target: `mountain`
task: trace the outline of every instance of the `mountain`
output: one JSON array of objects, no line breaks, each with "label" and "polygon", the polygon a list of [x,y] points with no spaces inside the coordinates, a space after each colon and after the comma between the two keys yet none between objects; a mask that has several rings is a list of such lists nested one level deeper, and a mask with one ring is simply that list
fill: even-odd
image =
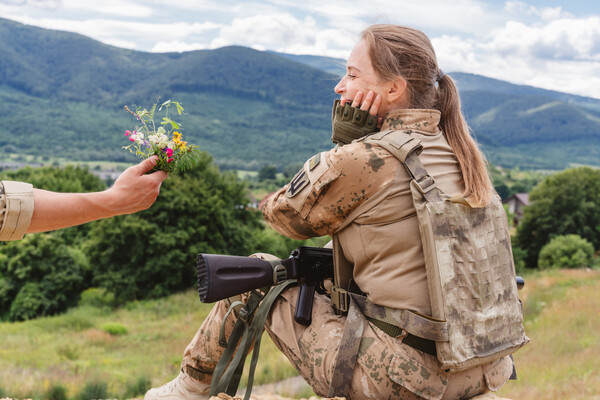
[{"label": "mountain", "polygon": [[[182,118],[184,138],[212,154],[223,167],[258,169],[265,165],[284,166],[301,162],[317,152],[331,147],[330,121],[334,87],[345,62],[335,58],[291,55],[259,51],[237,46],[181,53],[148,53],[122,49],[104,44],[81,35],[33,27],[0,18],[0,146],[6,155],[11,154],[44,156],[49,160],[62,157],[71,160],[133,160],[121,147],[126,144],[122,131],[135,128],[135,121],[121,109],[124,105],[150,108],[157,99],[173,99],[182,103],[186,112]],[[464,110],[470,124],[492,163],[509,167],[561,169],[571,163],[599,164],[600,142],[600,100],[518,85],[470,74],[450,73],[459,86]]]},{"label": "mountain", "polygon": [[538,168],[561,169],[571,164],[600,165],[600,100],[522,85],[517,85],[502,81],[466,73],[450,73],[458,86],[464,111],[469,124],[490,160],[495,164],[507,166],[518,166],[522,168]]}]

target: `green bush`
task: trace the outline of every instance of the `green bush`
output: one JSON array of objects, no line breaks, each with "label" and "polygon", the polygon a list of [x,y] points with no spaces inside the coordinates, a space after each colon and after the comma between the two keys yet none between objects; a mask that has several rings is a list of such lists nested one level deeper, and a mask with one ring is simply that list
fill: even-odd
[{"label": "green bush", "polygon": [[113,336],[125,335],[128,332],[125,326],[119,323],[109,322],[101,325],[101,330]]},{"label": "green bush", "polygon": [[106,291],[106,289],[102,288],[91,288],[84,290],[81,294],[78,306],[87,306],[99,308],[111,308],[115,303],[114,294]]},{"label": "green bush", "polygon": [[48,400],[67,400],[67,391],[65,387],[63,385],[59,384],[54,384],[47,390],[45,398]]},{"label": "green bush", "polygon": [[540,252],[538,264],[540,269],[561,268],[583,268],[592,266],[594,255],[594,248],[592,244],[578,235],[571,234],[569,235],[563,235],[554,237],[549,243],[544,246]]},{"label": "green bush", "polygon": [[9,296],[0,302],[0,314],[8,314],[11,320],[24,320],[47,315],[51,315],[64,311],[69,307],[76,305],[81,291],[85,288],[89,267],[86,256],[77,248],[68,246],[59,234],[41,234],[29,234],[21,241],[3,243],[0,247],[0,261],[0,291],[5,296]]},{"label": "green bush", "polygon": [[42,292],[41,288],[37,283],[29,282],[24,285],[19,291],[17,295],[14,299],[11,304],[9,315],[10,320],[15,321],[32,319],[39,315],[42,315],[47,301]]},{"label": "green bush", "polygon": [[124,398],[131,398],[135,397],[142,396],[151,388],[151,381],[149,377],[141,376],[133,381],[127,382],[126,386],[126,390]]},{"label": "green bush", "polygon": [[87,400],[106,399],[110,396],[108,396],[107,384],[105,382],[97,381],[95,382],[87,383],[80,393],[77,398],[79,400]]}]

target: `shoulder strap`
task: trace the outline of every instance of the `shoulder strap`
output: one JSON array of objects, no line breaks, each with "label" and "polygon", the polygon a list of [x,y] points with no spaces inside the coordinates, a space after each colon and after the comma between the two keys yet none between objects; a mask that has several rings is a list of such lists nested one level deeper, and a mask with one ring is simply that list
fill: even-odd
[{"label": "shoulder strap", "polygon": [[368,137],[366,141],[371,141],[384,148],[398,159],[405,167],[417,188],[428,201],[439,200],[441,192],[436,188],[434,178],[430,176],[418,157],[422,151],[423,148],[420,141],[415,138],[405,131],[398,131],[388,130]]}]

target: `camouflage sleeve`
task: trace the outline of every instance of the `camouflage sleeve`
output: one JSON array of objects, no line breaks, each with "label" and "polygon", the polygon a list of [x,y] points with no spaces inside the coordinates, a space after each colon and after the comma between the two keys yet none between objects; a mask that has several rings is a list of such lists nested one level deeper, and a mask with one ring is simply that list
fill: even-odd
[{"label": "camouflage sleeve", "polygon": [[19,240],[23,238],[30,224],[33,212],[34,203],[33,196],[33,189],[32,185],[26,183],[9,181],[2,181],[0,184],[0,241],[15,240]]},{"label": "camouflage sleeve", "polygon": [[314,156],[305,163],[303,167],[294,177],[291,182],[272,195],[266,203],[263,212],[265,220],[278,232],[288,237],[302,239],[332,234],[342,225],[349,213],[392,181],[399,164],[398,160],[382,148],[361,142],[355,142]]}]

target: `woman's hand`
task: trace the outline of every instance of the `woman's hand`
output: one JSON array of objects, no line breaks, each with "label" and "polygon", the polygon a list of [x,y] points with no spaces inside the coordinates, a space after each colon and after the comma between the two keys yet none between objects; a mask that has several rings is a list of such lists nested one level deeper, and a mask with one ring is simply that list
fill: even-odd
[{"label": "woman's hand", "polygon": [[33,189],[34,207],[27,233],[49,231],[77,225],[91,221],[123,214],[128,214],[147,209],[153,204],[158,195],[162,181],[167,177],[167,172],[161,171],[146,175],[156,164],[157,157],[153,156],[124,171],[111,188],[101,192],[81,193],[60,193],[37,189]]},{"label": "woman's hand", "polygon": [[[374,91],[369,90],[365,96],[362,91],[358,91],[355,96],[352,102],[351,106],[354,107],[359,108],[364,111],[368,111],[372,115],[378,115],[379,107],[380,109],[382,99],[380,95],[373,92]],[[379,116],[377,124],[377,127],[380,128],[383,122],[383,118]],[[344,99],[341,99],[340,104],[343,106],[348,100]]]},{"label": "woman's hand", "polygon": [[163,171],[158,171],[151,174],[147,174],[156,164],[158,157],[152,156],[138,164],[127,169],[122,173],[109,190],[115,202],[115,214],[128,214],[147,209],[152,205],[158,196],[161,184],[167,176],[167,173]]}]

